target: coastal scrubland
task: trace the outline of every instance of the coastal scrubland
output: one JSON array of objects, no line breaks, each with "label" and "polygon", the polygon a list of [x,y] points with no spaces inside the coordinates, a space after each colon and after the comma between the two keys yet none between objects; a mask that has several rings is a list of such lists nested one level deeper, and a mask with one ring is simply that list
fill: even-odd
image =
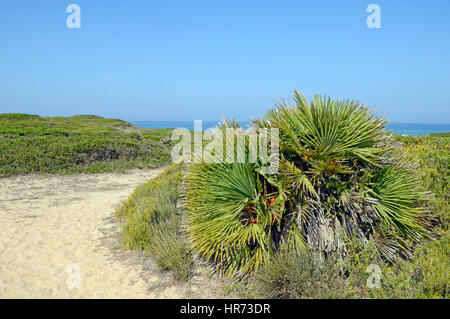
[{"label": "coastal scrubland", "polygon": [[[172,166],[161,176],[138,187],[129,199],[116,212],[122,222],[123,246],[130,249],[140,249],[157,259],[161,269],[171,270],[179,280],[190,280],[197,256],[210,262],[211,271],[223,274],[225,278],[233,278],[232,283],[224,280],[223,292],[247,298],[448,298],[450,278],[449,269],[450,252],[449,231],[449,178],[450,138],[445,133],[418,137],[385,134],[389,136],[389,147],[395,145],[395,154],[408,154],[408,162],[399,161],[395,163],[400,171],[405,167],[414,180],[406,180],[407,187],[400,192],[400,196],[394,191],[388,195],[386,218],[399,217],[393,207],[406,217],[393,222],[381,236],[365,241],[349,236],[344,236],[345,251],[328,251],[325,257],[320,249],[310,248],[297,250],[273,248],[268,250],[267,257],[261,257],[264,252],[252,256],[259,248],[271,246],[271,241],[257,243],[253,240],[259,235],[250,232],[234,233],[216,212],[229,208],[231,212],[239,212],[237,228],[239,232],[248,225],[256,232],[259,223],[263,226],[263,220],[249,218],[249,222],[241,215],[247,211],[258,216],[256,210],[247,208],[249,201],[241,207],[234,207],[222,199],[231,196],[237,198],[247,191],[246,187],[252,185],[251,171],[229,171],[227,176],[233,183],[225,185],[226,181],[209,168],[204,175],[195,164],[188,167],[178,165]],[[326,173],[325,178],[335,186],[341,186],[339,195],[345,191],[347,180],[332,176],[346,173],[335,165],[325,167],[315,175]],[[225,232],[223,237],[228,247],[213,243],[222,228]],[[328,202],[327,198],[333,198],[335,194],[331,193],[324,197],[326,207],[337,207],[342,196],[335,202]],[[311,151],[292,161],[306,163],[315,153]],[[409,228],[414,234],[410,237],[395,231],[396,227]],[[417,200],[409,195],[419,190],[428,197],[423,200]],[[404,180],[398,181],[395,174],[389,180],[398,191]],[[303,179],[302,188],[309,192],[315,187],[308,184],[297,170],[297,176]],[[276,200],[262,200],[262,207],[268,211]],[[269,214],[268,227],[261,231],[273,229],[276,218]],[[370,173],[372,178],[380,172],[376,164]],[[226,249],[239,249],[243,248],[242,254],[233,256],[234,252]],[[202,194],[196,197],[189,193],[189,189]],[[370,163],[363,166],[363,174],[367,173]],[[241,178],[248,181],[240,186],[237,181]],[[381,154],[374,148],[374,159]],[[358,159],[353,161],[352,165],[361,165]],[[374,178],[368,185],[377,186]],[[334,163],[345,163],[344,157]],[[428,223],[421,223],[422,218],[428,218]],[[370,143],[363,143],[361,147],[370,147]],[[424,205],[416,211],[415,205]],[[317,162],[324,158],[317,155]],[[247,271],[240,271],[249,264]],[[271,180],[265,187],[270,188]]]},{"label": "coastal scrubland", "polygon": [[[418,165],[414,171],[423,189],[433,195],[427,202],[427,208],[433,215],[432,236],[426,236],[415,244],[405,243],[412,249],[410,254],[394,260],[387,260],[371,241],[364,244],[353,238],[347,238],[345,244],[346,252],[344,257],[330,254],[324,260],[312,250],[304,250],[302,254],[293,254],[283,250],[273,253],[252,272],[223,281],[222,293],[248,298],[448,298],[450,278],[449,201],[449,186],[450,132],[417,137],[392,135],[392,141],[413,156]],[[170,161],[170,129],[162,130],[141,129],[121,120],[106,119],[91,115],[49,118],[22,114],[0,114],[0,177],[33,173],[51,173],[64,174],[121,171],[130,168],[150,168],[168,165]],[[160,270],[170,270],[179,281],[188,282],[193,278],[198,257],[205,259],[192,249],[192,238],[187,231],[189,224],[186,220],[186,174],[193,169],[179,163],[166,168],[162,174],[137,187],[115,212],[122,228],[120,243],[121,248],[141,251],[156,261]],[[367,283],[372,274],[369,265],[378,265],[381,275],[380,288],[370,288]],[[217,263],[210,262],[211,271],[218,271]],[[333,168],[325,167],[327,172]]]},{"label": "coastal scrubland", "polygon": [[0,114],[0,177],[22,174],[35,173],[52,173],[65,174],[85,172],[90,173],[121,171],[132,168],[155,168],[167,164],[170,160],[170,130],[163,129],[153,130],[140,128],[122,120],[114,119],[107,119],[92,115],[80,115],[69,117],[42,117],[35,115],[14,113],[10,114]]},{"label": "coastal scrubland", "polygon": [[[348,245],[351,249],[343,262],[337,263],[335,258],[330,258],[325,264],[318,268],[312,253],[297,256],[284,253],[277,255],[264,265],[254,274],[223,285],[223,291],[247,298],[259,297],[264,298],[449,298],[450,273],[449,193],[448,188],[450,173],[449,163],[450,149],[450,138],[426,136],[416,137],[406,137],[396,135],[396,139],[416,154],[421,166],[417,172],[421,177],[425,188],[434,194],[434,198],[430,203],[433,210],[439,217],[441,222],[437,227],[438,236],[433,240],[426,240],[416,247],[411,258],[390,263],[381,258],[373,245],[362,246],[355,242]],[[122,245],[128,249],[142,249],[158,261],[160,269],[171,270],[179,280],[190,280],[193,269],[193,257],[188,248],[188,240],[182,228],[182,212],[178,206],[183,172],[185,168],[180,165],[173,165],[159,176],[138,187],[116,212],[123,224],[122,233]],[[367,288],[367,280],[371,274],[366,268],[372,264],[379,265],[381,272],[381,288]]]}]

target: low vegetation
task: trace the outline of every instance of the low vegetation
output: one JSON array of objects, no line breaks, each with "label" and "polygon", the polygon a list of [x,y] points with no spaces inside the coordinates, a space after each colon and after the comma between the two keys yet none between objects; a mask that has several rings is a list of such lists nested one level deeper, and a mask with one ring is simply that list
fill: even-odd
[{"label": "low vegetation", "polygon": [[123,224],[122,241],[124,248],[141,250],[153,256],[161,270],[172,270],[177,278],[185,281],[190,278],[192,258],[181,227],[181,213],[178,206],[182,176],[182,165],[172,165],[157,177],[137,187],[128,199],[124,201],[115,214]]},{"label": "low vegetation", "polygon": [[83,115],[68,117],[54,117],[48,118],[35,115],[19,114],[0,114],[0,178],[18,174],[37,173],[69,173],[118,171],[131,168],[148,168],[161,166],[170,162],[170,130],[151,130],[138,128],[122,120],[108,119],[91,115]]}]

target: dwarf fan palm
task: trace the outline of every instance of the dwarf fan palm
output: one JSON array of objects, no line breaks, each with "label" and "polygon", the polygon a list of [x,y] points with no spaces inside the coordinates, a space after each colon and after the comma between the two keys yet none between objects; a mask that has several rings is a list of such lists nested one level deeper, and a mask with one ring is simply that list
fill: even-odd
[{"label": "dwarf fan palm", "polygon": [[[293,206],[290,198],[289,187],[278,175],[264,173],[261,162],[251,163],[247,161],[243,163],[201,163],[192,165],[186,176],[185,199],[184,203],[187,232],[191,240],[191,247],[195,252],[219,265],[226,275],[233,275],[252,271],[267,260],[272,252],[285,242],[287,249],[299,251],[302,247],[302,241],[298,228],[292,226],[292,215],[288,213]],[[230,122],[224,121],[224,125],[219,129],[232,128],[239,128],[236,122]],[[248,143],[245,148],[248,154]],[[243,134],[239,130],[235,134]]]},{"label": "dwarf fan palm", "polygon": [[316,96],[309,104],[304,96],[294,91],[294,97],[292,106],[284,101],[275,109],[270,110],[264,119],[254,122],[259,127],[277,127],[281,134],[282,163],[280,175],[294,187],[298,185],[308,185],[307,190],[298,187],[297,195],[300,213],[300,228],[306,243],[311,247],[330,252],[336,250],[345,255],[345,238],[352,237],[364,242],[375,238],[383,256],[392,260],[398,254],[407,255],[414,243],[429,235],[431,216],[423,204],[430,196],[421,190],[419,181],[413,173],[414,162],[409,155],[397,150],[400,148],[388,135],[384,129],[386,121],[379,118],[365,106],[353,101],[342,101]]},{"label": "dwarf fan palm", "polygon": [[[430,234],[432,216],[423,205],[430,197],[420,189],[420,184],[412,169],[413,162],[409,156],[399,151],[401,147],[394,143],[384,129],[386,121],[380,118],[365,106],[353,101],[342,101],[316,96],[309,104],[304,96],[294,91],[293,104],[283,101],[274,109],[269,110],[265,117],[253,122],[253,129],[257,131],[263,128],[277,128],[280,134],[280,160],[279,171],[275,174],[262,174],[260,163],[196,164],[192,165],[186,177],[185,204],[187,231],[191,239],[191,247],[195,252],[216,262],[228,274],[252,271],[267,260],[273,251],[284,249],[299,254],[304,246],[327,253],[337,252],[342,256],[346,254],[346,239],[355,239],[361,242],[374,241],[383,256],[393,261],[398,255],[408,255],[413,245]],[[238,127],[237,122],[225,123],[225,127]]]}]

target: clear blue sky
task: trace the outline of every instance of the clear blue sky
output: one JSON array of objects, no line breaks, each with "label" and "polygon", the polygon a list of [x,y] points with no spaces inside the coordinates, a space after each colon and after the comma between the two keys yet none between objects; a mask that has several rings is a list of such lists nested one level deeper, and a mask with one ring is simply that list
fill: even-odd
[{"label": "clear blue sky", "polygon": [[[317,92],[334,97],[355,99],[374,107],[394,122],[450,122],[450,0],[416,1],[360,1],[356,0],[330,1],[233,1],[229,0],[185,1],[113,1],[97,0],[43,1],[1,0],[0,5],[0,112],[21,112],[46,116],[82,114],[92,114],[129,120],[215,120],[225,116],[244,120],[260,116],[281,97],[289,97],[294,88],[310,97]],[[73,2],[81,7],[81,29],[68,29],[66,25],[66,7]],[[366,7],[373,2],[381,7],[381,29],[369,29],[366,25]]]}]

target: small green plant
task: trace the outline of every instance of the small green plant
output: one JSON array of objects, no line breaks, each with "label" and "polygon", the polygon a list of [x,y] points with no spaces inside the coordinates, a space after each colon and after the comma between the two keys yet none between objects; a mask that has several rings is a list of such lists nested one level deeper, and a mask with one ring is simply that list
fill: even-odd
[{"label": "small green plant", "polygon": [[150,225],[149,249],[148,250],[151,255],[155,256],[159,268],[163,270],[172,270],[177,279],[184,281],[188,281],[190,279],[192,270],[192,256],[188,250],[188,246],[182,234],[180,234],[180,220],[176,217],[172,217],[172,218],[161,223],[154,223]]},{"label": "small green plant", "polygon": [[352,297],[353,293],[349,284],[341,273],[341,268],[335,258],[330,257],[325,260],[318,254],[308,252],[298,255],[288,254],[283,252],[276,255],[267,263],[262,266],[255,275],[250,282],[250,288],[254,297],[259,298],[280,298],[284,299],[303,298],[347,298]]},{"label": "small green plant", "polygon": [[189,280],[191,273],[192,258],[184,235],[181,229],[181,215],[177,207],[182,170],[182,165],[172,165],[158,176],[137,187],[131,195],[118,209],[115,214],[123,224],[122,235],[122,242],[125,249],[138,249],[155,258],[158,266],[161,270],[171,270],[178,279],[185,281]]}]

